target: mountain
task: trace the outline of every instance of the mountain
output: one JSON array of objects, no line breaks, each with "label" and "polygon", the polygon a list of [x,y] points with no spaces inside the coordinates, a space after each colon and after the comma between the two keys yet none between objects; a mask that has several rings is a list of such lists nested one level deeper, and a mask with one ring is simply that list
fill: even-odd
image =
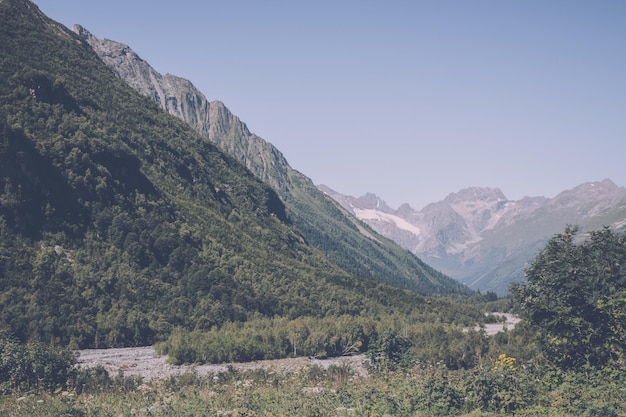
[{"label": "mountain", "polygon": [[[336,316],[426,311],[443,302],[428,304],[423,296],[353,274],[340,267],[305,239],[276,191],[181,120],[162,110],[154,101],[141,95],[116,76],[81,37],[46,16],[28,0],[1,0],[0,7],[0,328],[22,339],[80,347],[145,345],[168,336],[176,328],[205,330],[228,322],[260,317]],[[430,289],[444,291],[443,280],[434,282]]]},{"label": "mountain", "polygon": [[196,131],[247,167],[264,182],[272,186],[285,205],[287,216],[303,235],[307,242],[322,252],[333,262],[350,273],[363,278],[381,281],[427,294],[466,291],[459,283],[428,266],[415,256],[392,241],[380,235],[350,215],[315,186],[309,178],[292,168],[279,150],[270,143],[250,132],[246,125],[219,101],[210,101],[187,80],[168,74],[162,75],[157,72],[125,44],[106,39],[98,39],[78,24],[72,30],[86,41],[115,74],[144,96],[149,97],[170,113],[189,123]]},{"label": "mountain", "polygon": [[319,186],[323,191],[378,232],[392,239],[438,269],[475,289],[494,292],[505,295],[511,282],[523,280],[523,271],[552,236],[563,231],[568,224],[580,226],[581,232],[596,230],[604,226],[610,226],[618,229],[626,226],[626,188],[618,186],[606,178],[604,181],[585,183],[571,190],[564,191],[553,198],[537,197],[526,197],[517,201],[508,200],[500,189],[472,187],[449,195],[442,201],[430,204],[418,212],[405,204],[394,211],[372,193],[359,198],[342,195],[325,186]]}]

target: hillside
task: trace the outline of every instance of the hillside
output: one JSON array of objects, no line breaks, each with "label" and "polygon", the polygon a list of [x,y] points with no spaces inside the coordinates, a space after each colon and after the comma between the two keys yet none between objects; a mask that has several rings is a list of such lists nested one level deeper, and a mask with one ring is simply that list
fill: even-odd
[{"label": "hillside", "polygon": [[386,205],[384,201],[371,193],[359,198],[342,195],[325,186],[319,187],[343,206],[380,233],[392,239],[438,269],[476,290],[493,291],[501,295],[507,294],[510,283],[524,281],[524,270],[551,236],[564,230],[567,224],[579,225],[582,232],[597,230],[604,226],[611,226],[617,229],[623,228],[626,223],[626,188],[619,187],[609,180],[580,184],[573,189],[564,191],[552,198],[538,197],[527,197],[517,201],[510,200],[497,188],[470,188],[448,195],[444,200],[430,204],[418,212],[406,204],[395,210]]},{"label": "hillside", "polygon": [[208,101],[203,93],[196,89],[190,81],[169,74],[161,75],[127,45],[107,39],[98,39],[81,26],[75,24],[73,31],[90,44],[100,57],[118,76],[143,95],[152,99],[164,109],[188,123],[199,133],[243,164],[264,182],[272,186],[284,203],[287,215],[309,244],[320,250],[328,259],[353,275],[384,282],[426,294],[466,291],[458,282],[443,275],[394,242],[377,233],[344,211],[331,199],[316,188],[309,178],[292,168],[278,149],[250,131],[247,126],[220,101]]},{"label": "hillside", "polygon": [[308,242],[290,220],[286,207],[275,191],[180,120],[162,111],[153,101],[138,94],[104,65],[90,46],[66,28],[44,16],[34,4],[25,0],[0,1],[0,176],[3,185],[0,194],[0,326],[24,340],[29,339],[87,347],[145,345],[168,335],[175,327],[203,330],[229,321],[261,316],[320,316],[431,309],[421,295],[357,277],[338,266]]}]

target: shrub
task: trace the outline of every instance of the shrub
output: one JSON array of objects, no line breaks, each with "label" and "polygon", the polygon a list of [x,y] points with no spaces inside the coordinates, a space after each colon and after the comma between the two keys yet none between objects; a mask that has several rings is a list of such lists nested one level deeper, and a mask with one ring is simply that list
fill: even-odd
[{"label": "shrub", "polygon": [[74,367],[76,360],[74,353],[70,350],[47,346],[36,342],[25,344],[20,343],[5,332],[0,332],[0,393],[12,393],[34,389],[50,391],[60,388],[64,389],[73,382],[76,372]]}]

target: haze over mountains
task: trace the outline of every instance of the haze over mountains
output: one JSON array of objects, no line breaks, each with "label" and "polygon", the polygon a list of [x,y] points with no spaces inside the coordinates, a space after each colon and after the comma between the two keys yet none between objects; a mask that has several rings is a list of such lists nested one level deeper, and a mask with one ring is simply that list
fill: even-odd
[{"label": "haze over mountains", "polygon": [[[550,237],[564,228],[566,224],[579,224],[583,231],[596,229],[605,225],[618,225],[624,220],[623,189],[606,180],[595,185],[582,186],[551,199],[540,197],[511,201],[497,188],[470,188],[452,194],[442,201],[430,204],[418,212],[406,204],[393,211],[384,201],[372,194],[357,198],[344,196],[322,185],[320,189],[377,232],[409,250],[429,265],[473,288],[505,295],[511,282],[523,280],[523,270]],[[89,43],[108,66],[121,78],[143,95],[151,98],[163,108],[190,124],[200,133],[229,153],[277,191],[285,203],[290,216],[305,234],[308,240],[339,264],[358,274],[368,276],[381,275],[390,276],[395,273],[388,268],[380,269],[391,252],[381,253],[377,244],[383,239],[346,217],[329,204],[313,186],[309,179],[291,167],[278,149],[253,133],[219,101],[210,101],[187,80],[169,74],[161,75],[123,43],[95,37],[77,24],[73,30]],[[328,248],[329,236],[336,235],[341,229],[340,245],[351,249],[336,257],[335,248]],[[392,281],[405,287],[408,275],[404,272]],[[393,262],[397,265],[397,254]]]},{"label": "haze over mountains", "polygon": [[590,182],[562,192],[553,198],[539,197],[526,197],[518,201],[509,200],[498,188],[467,188],[447,196],[444,200],[430,204],[418,211],[405,204],[394,210],[375,194],[367,194],[358,198],[341,194],[326,186],[319,187],[344,207],[381,234],[392,239],[418,256],[429,264],[475,289],[483,291],[493,291],[501,295],[507,294],[510,282],[523,280],[523,270],[553,235],[563,231],[568,224],[581,226],[581,237],[585,232],[609,226],[619,229],[626,225],[626,188],[616,186],[609,178],[599,182]]}]

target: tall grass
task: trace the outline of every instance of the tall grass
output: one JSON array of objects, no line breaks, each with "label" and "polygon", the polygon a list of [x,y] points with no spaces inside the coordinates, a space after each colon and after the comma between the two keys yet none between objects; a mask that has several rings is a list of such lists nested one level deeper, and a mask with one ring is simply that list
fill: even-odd
[{"label": "tall grass", "polygon": [[142,384],[135,380],[129,382],[120,377],[112,378],[104,390],[79,394],[74,392],[36,393],[0,397],[0,415],[37,417],[60,416],[382,416],[470,416],[475,417],[501,415],[532,416],[626,416],[625,376],[604,370],[593,373],[564,373],[549,369],[535,369],[504,355],[494,361],[486,362],[471,370],[450,371],[443,366],[422,366],[403,371],[374,373],[368,377],[360,376],[345,366],[332,366],[327,369],[311,366],[285,374],[265,370],[237,371],[231,368],[224,372],[201,377],[193,373]]}]

